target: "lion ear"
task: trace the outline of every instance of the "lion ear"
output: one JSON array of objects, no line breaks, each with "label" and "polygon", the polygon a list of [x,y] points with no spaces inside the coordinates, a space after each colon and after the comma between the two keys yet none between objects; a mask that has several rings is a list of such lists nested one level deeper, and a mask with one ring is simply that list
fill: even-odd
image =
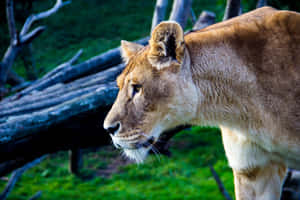
[{"label": "lion ear", "polygon": [[125,63],[127,63],[128,62],[130,57],[135,54],[141,49],[145,46],[136,43],[130,42],[123,40],[121,40],[121,55]]},{"label": "lion ear", "polygon": [[174,64],[179,66],[183,61],[185,45],[184,42],[184,35],[183,31],[181,27],[178,23],[170,21],[166,21],[168,22],[163,22],[158,25],[153,31],[151,35],[151,39],[149,40],[150,50],[148,54],[148,59],[151,64],[158,69],[161,69],[170,66]]}]

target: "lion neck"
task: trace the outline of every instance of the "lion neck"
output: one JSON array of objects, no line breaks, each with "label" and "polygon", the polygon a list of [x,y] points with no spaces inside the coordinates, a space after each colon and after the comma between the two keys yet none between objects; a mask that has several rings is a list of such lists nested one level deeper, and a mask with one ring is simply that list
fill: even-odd
[{"label": "lion neck", "polygon": [[258,126],[260,119],[257,114],[259,111],[257,107],[255,97],[256,96],[255,89],[256,85],[254,75],[250,73],[246,66],[229,47],[223,43],[201,46],[201,50],[197,52],[200,47],[199,46],[189,47],[191,59],[190,69],[194,83],[197,89],[198,97],[197,113],[196,117],[192,122],[199,125],[206,125],[217,126],[221,125],[239,129],[252,129]]}]

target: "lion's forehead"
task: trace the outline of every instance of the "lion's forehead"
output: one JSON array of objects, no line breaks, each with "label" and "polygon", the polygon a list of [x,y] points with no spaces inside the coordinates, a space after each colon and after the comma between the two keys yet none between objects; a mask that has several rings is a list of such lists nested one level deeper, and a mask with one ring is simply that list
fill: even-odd
[{"label": "lion's forehead", "polygon": [[[132,79],[136,82],[142,78],[143,77],[152,77],[150,76],[152,73],[152,67],[147,58],[147,53],[149,50],[149,48],[147,47],[143,48],[143,49],[132,56],[131,57],[128,62],[126,66],[122,72],[118,77],[117,80],[117,84],[120,89],[122,89],[124,87],[126,79]],[[130,77],[127,76],[130,75]]]}]

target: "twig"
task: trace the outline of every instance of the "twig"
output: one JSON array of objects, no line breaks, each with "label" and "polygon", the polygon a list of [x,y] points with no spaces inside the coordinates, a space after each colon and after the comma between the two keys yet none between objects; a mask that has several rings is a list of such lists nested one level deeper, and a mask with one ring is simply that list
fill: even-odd
[{"label": "twig", "polygon": [[193,24],[195,24],[197,20],[195,13],[192,7],[191,6],[190,13],[190,17]]},{"label": "twig", "polygon": [[45,79],[50,77],[57,73],[63,69],[69,66],[74,64],[76,62],[83,52],[83,51],[81,48],[72,58],[56,67],[51,71],[49,72],[45,75],[44,75],[42,79]]},{"label": "twig", "polygon": [[17,34],[15,22],[14,13],[13,4],[13,0],[6,0],[6,10],[8,26],[9,31],[10,35],[11,43],[12,45],[17,39]]},{"label": "twig", "polygon": [[36,28],[32,31],[27,34],[20,37],[20,43],[23,44],[27,44],[29,43],[41,34],[46,28],[45,26],[40,26]]},{"label": "twig", "polygon": [[20,35],[22,35],[22,36],[26,34],[30,28],[32,24],[36,21],[40,20],[44,18],[46,18],[55,13],[62,7],[72,2],[70,1],[63,2],[62,0],[57,0],[55,5],[50,9],[40,13],[34,14],[33,14],[26,19],[26,21],[23,26],[21,30]]},{"label": "twig", "polygon": [[35,200],[41,197],[42,193],[42,191],[38,191],[38,192],[28,199],[31,200]]},{"label": "twig", "polygon": [[34,14],[27,18],[26,22],[24,24],[20,34],[17,34],[14,17],[13,0],[6,0],[7,19],[11,40],[9,47],[6,51],[1,63],[0,64],[0,100],[5,93],[5,89],[4,87],[7,81],[7,74],[19,52],[25,44],[29,43],[38,36],[45,30],[45,26],[40,26],[36,28],[32,31],[28,33],[31,26],[35,21],[45,18],[51,15],[56,12],[63,6],[70,3],[70,1],[63,2],[62,0],[57,0],[53,8],[43,12],[36,14]]},{"label": "twig", "polygon": [[24,172],[30,168],[36,165],[42,161],[46,156],[43,156],[31,162],[16,170],[12,173],[11,177],[8,182],[4,190],[0,196],[0,200],[5,200],[9,194],[12,190],[16,183]]},{"label": "twig", "polygon": [[214,169],[212,165],[209,165],[210,170],[217,184],[220,191],[226,200],[232,200],[231,196],[229,194],[225,188],[222,182],[217,173]]}]

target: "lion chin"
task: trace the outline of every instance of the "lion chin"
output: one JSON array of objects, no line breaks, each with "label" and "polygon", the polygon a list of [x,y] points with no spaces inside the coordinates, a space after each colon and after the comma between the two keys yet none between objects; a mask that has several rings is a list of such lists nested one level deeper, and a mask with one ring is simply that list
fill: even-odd
[{"label": "lion chin", "polygon": [[146,147],[140,147],[142,148],[134,149],[124,149],[124,154],[130,159],[135,161],[135,162],[139,164],[143,163],[147,156],[150,149],[150,147],[144,148]]}]

